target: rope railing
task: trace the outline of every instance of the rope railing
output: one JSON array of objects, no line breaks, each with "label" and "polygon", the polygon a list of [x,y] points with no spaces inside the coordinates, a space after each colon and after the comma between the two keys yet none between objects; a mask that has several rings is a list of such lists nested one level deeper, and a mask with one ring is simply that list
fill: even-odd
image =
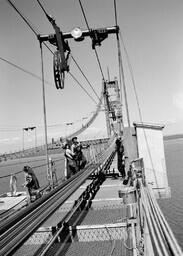
[{"label": "rope railing", "polygon": [[180,256],[178,255],[183,255],[183,253],[172,231],[161,210],[156,200],[151,187],[148,184],[146,191],[147,189],[147,195],[149,199],[150,202],[151,200],[151,205],[153,206],[157,217],[162,230],[164,236],[173,255]]},{"label": "rope railing", "polygon": [[139,158],[132,161],[130,167],[130,184],[135,187],[136,187],[137,191],[138,212],[141,235],[144,239],[144,247],[145,255],[162,256],[182,256],[183,253],[178,243],[161,210],[157,202],[151,186],[146,183],[144,169],[143,158]]},{"label": "rope railing", "polygon": [[145,188],[141,183],[141,197],[143,208],[144,216],[147,223],[148,228],[151,241],[155,246],[153,246],[154,255],[167,256],[171,255],[174,256],[182,256],[183,254],[182,250],[178,244],[176,239],[163,214],[156,200],[151,187],[148,184]]}]

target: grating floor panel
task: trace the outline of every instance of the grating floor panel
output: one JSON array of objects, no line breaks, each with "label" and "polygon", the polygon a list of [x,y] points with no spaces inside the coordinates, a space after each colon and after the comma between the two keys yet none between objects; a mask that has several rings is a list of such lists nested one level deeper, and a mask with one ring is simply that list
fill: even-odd
[{"label": "grating floor panel", "polygon": [[41,245],[37,244],[38,245],[33,244],[31,245],[24,245],[13,254],[13,256],[31,256],[38,255],[38,250],[40,250]]},{"label": "grating floor panel", "polygon": [[[121,255],[129,256],[133,255],[133,253],[129,241],[125,243],[124,240],[113,240],[109,241],[104,241],[96,242],[98,241],[92,242],[79,242],[68,244],[65,248],[60,255],[67,256],[81,256],[79,255],[86,256],[104,256],[108,255],[117,256],[123,256]],[[55,244],[55,245],[46,256],[49,256],[54,255],[55,252],[59,249],[60,245],[61,244]]]},{"label": "grating floor panel", "polygon": [[90,209],[84,217],[80,225],[93,225],[102,224],[113,223],[117,223],[121,222],[126,219],[127,214],[126,209],[126,207],[120,207],[122,208],[106,209],[94,210]]}]

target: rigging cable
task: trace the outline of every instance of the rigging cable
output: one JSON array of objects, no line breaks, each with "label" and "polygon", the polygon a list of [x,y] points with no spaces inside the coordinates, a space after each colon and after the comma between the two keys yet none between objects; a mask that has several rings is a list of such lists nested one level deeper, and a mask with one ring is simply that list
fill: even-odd
[{"label": "rigging cable", "polygon": [[[73,56],[72,54],[71,56],[72,60],[73,60],[77,67],[80,71],[81,73],[84,77],[92,90],[98,99],[100,100],[100,99],[94,88],[91,84],[86,76],[79,65],[76,60]],[[47,12],[45,8],[43,6],[39,0],[37,0],[38,3],[41,8],[48,19],[50,17]],[[86,91],[83,87],[83,86],[80,87],[85,90],[85,93]],[[74,79],[78,84],[78,81]],[[80,82],[79,84],[81,85]],[[89,96],[88,92],[87,93]],[[72,74],[71,75],[72,77]]]},{"label": "rigging cable", "polygon": [[72,54],[71,57],[78,68],[82,74],[85,78],[88,83],[96,96],[99,100],[100,102],[100,99],[98,95],[90,82],[84,73],[81,68],[78,64],[76,60],[73,56]]},{"label": "rigging cable", "polygon": [[[40,80],[42,80],[41,77],[23,68],[19,66],[18,65],[11,62],[4,58],[0,57],[0,61],[1,60],[18,69],[22,71],[27,74],[31,75],[31,76]],[[50,82],[45,80],[45,83],[50,84],[48,85],[55,86]]]},{"label": "rigging cable", "polygon": [[71,72],[69,72],[70,75],[77,83],[85,92],[92,100],[96,105],[97,103],[93,98],[88,92],[81,84]]},{"label": "rigging cable", "polygon": [[[124,70],[123,65],[122,56],[120,48],[120,44],[119,37],[118,33],[116,33],[117,44],[118,56],[119,73],[120,84],[120,88],[121,104],[122,102],[122,85],[123,83],[123,87],[125,102],[125,104],[127,116],[128,127],[130,127],[130,118],[128,105],[127,94],[125,79],[124,74]],[[114,5],[115,21],[116,27],[118,27],[117,14],[116,0],[114,0]]]},{"label": "rigging cable", "polygon": [[[98,53],[95,47],[94,49],[95,53],[99,67],[103,80],[105,81],[105,79],[101,64],[99,58]],[[80,7],[85,20],[85,22],[89,31],[91,30],[89,26],[89,24],[87,20],[85,12],[83,6],[81,2],[81,0],[79,0]]]},{"label": "rigging cable", "polygon": [[[13,4],[10,0],[6,0],[15,10],[21,17],[25,22],[31,30],[37,37],[39,33],[36,32],[37,29],[34,29],[32,24],[31,23],[25,15],[23,15],[21,11],[14,5],[16,4]],[[53,54],[53,52],[48,45],[44,42],[43,43],[48,50]]]},{"label": "rigging cable", "polygon": [[[38,35],[38,33],[37,34],[36,30],[38,31],[38,29],[34,30],[36,29],[34,29],[32,24],[30,23],[32,22],[29,22],[28,18],[24,15],[22,13],[15,5],[16,4],[13,4],[10,0],[6,0],[15,10],[25,22],[31,30],[37,37]],[[53,54],[53,52],[45,42],[43,42],[43,43],[49,51]],[[79,86],[82,88],[83,88],[83,86]],[[93,101],[95,101],[95,104],[96,102],[93,98]],[[89,95],[89,93],[86,94]],[[91,94],[90,97],[91,99]],[[21,69],[20,67],[19,69]],[[18,66],[17,67],[18,69]],[[86,90],[85,91],[86,93]]]},{"label": "rigging cable", "polygon": [[138,96],[136,86],[134,75],[133,69],[131,64],[127,49],[126,48],[122,35],[121,30],[120,32],[120,39],[121,39],[125,54],[126,54],[127,62],[129,69],[131,77],[134,90],[136,100],[139,114],[140,120],[143,123],[142,113],[141,110]]}]

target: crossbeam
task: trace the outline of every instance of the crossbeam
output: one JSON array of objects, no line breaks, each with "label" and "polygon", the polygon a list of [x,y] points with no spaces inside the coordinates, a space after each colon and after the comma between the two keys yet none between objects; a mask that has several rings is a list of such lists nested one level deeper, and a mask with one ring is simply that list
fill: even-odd
[{"label": "crossbeam", "polygon": [[[119,28],[118,26],[115,26],[111,27],[102,28],[86,30],[81,31],[82,33],[82,37],[92,37],[92,36],[94,32],[98,32],[98,33],[102,34],[102,33],[107,35],[110,34],[118,34],[119,32]],[[52,44],[55,44],[56,42],[56,34],[49,34],[45,35],[40,35],[38,36],[41,43],[42,42],[48,41]],[[73,32],[63,32],[62,35],[63,39],[74,39],[73,35],[71,33]]]}]

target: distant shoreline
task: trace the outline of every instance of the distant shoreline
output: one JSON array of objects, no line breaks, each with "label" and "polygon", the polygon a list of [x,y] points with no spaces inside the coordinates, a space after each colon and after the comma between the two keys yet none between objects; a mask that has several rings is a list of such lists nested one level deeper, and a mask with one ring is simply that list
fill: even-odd
[{"label": "distant shoreline", "polygon": [[183,139],[183,134],[177,134],[173,135],[167,135],[163,136],[164,141],[173,140],[179,139]]}]

